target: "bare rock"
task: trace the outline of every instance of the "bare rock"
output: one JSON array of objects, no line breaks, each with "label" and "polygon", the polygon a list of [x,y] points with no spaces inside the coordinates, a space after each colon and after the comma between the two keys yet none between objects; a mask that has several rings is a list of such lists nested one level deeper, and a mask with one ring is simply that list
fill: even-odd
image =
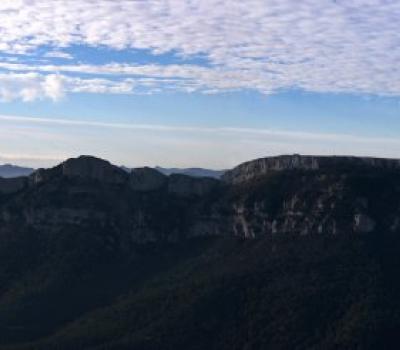
[{"label": "bare rock", "polygon": [[223,181],[233,184],[244,182],[260,176],[268,174],[272,172],[297,169],[298,170],[349,170],[357,168],[372,169],[400,170],[400,160],[396,159],[373,158],[365,157],[337,156],[311,156],[295,154],[293,155],[286,155],[262,158],[244,163],[225,173],[222,177]]}]

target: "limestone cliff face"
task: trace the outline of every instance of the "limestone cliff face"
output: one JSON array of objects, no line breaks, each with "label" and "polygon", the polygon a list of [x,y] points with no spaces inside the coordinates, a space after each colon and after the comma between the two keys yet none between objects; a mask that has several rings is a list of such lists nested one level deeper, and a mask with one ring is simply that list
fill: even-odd
[{"label": "limestone cliff face", "polygon": [[275,171],[294,170],[292,169],[303,170],[323,170],[327,171],[332,170],[350,170],[360,168],[369,169],[373,168],[385,170],[396,169],[400,169],[400,160],[396,159],[371,158],[367,157],[333,156],[305,156],[296,154],[294,155],[287,155],[263,158],[258,159],[244,163],[225,173],[222,177],[225,182],[232,183],[238,183],[248,181],[254,178],[269,174]]},{"label": "limestone cliff face", "polygon": [[130,175],[105,161],[84,157],[67,161],[52,169],[36,171],[30,178],[15,179],[15,181],[0,179],[0,227],[12,228],[21,225],[40,231],[56,232],[64,229],[107,230],[116,242],[125,248],[132,244],[162,240],[171,241],[199,236],[217,235],[236,236],[250,239],[267,235],[290,234],[306,235],[313,234],[361,234],[376,231],[400,232],[400,172],[397,161],[365,158],[283,156],[245,163],[226,175],[223,181],[207,178],[195,178],[183,175],[166,176],[153,169],[147,168],[136,169]]},{"label": "limestone cliff face", "polygon": [[71,179],[94,180],[106,184],[127,185],[132,191],[145,192],[160,190],[165,187],[172,194],[185,196],[196,195],[203,195],[211,191],[220,182],[211,178],[193,177],[185,175],[174,174],[169,176],[163,174],[157,170],[149,167],[137,168],[133,169],[130,173],[104,160],[89,156],[79,156],[81,157],[69,159],[52,169],[39,169],[29,176],[29,182],[32,187],[44,183],[49,182],[53,179],[62,177]]},{"label": "limestone cliff face", "polygon": [[237,183],[244,182],[269,173],[275,171],[290,170],[295,169],[314,170],[319,169],[318,157],[294,155],[289,155],[287,156],[283,156],[263,158],[244,163],[231,170],[226,172],[222,177],[225,182],[232,183]]},{"label": "limestone cliff face", "polygon": [[10,226],[23,225],[39,231],[57,231],[72,227],[89,230],[96,228],[104,229],[108,227],[122,235],[119,239],[123,241],[147,242],[161,239],[176,240],[180,237],[183,227],[179,222],[184,222],[191,204],[207,195],[220,184],[220,181],[204,178],[194,178],[183,175],[175,175],[167,176],[154,169],[148,168],[138,168],[129,173],[103,160],[86,156],[82,156],[74,159],[70,159],[51,169],[39,169],[28,178],[0,180],[0,195],[16,193],[14,199],[2,207],[0,198],[0,225]]},{"label": "limestone cliff face", "polygon": [[[368,233],[374,231],[378,226],[381,230],[394,231],[392,228],[396,221],[397,214],[392,217],[394,208],[387,204],[386,210],[382,210],[384,198],[389,195],[390,188],[394,183],[387,186],[383,186],[380,194],[374,193],[366,188],[357,189],[353,182],[364,182],[365,178],[356,176],[352,177],[314,173],[311,173],[297,178],[296,174],[286,174],[283,179],[278,173],[270,184],[261,182],[255,187],[244,186],[240,188],[241,195],[236,198],[232,204],[231,212],[234,235],[246,237],[259,237],[270,234],[292,233],[301,235],[318,234],[327,234],[331,235],[355,233]],[[259,195],[264,192],[263,186],[278,186],[278,189],[271,188],[263,195]],[[400,206],[400,201],[392,198],[395,207]],[[256,187],[256,192],[249,195]],[[399,193],[399,187],[395,190]]]}]

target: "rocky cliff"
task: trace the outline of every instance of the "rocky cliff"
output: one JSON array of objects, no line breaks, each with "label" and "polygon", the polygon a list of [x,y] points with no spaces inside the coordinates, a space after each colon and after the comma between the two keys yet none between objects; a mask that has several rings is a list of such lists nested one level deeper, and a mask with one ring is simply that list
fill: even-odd
[{"label": "rocky cliff", "polygon": [[246,162],[227,172],[222,176],[223,180],[229,183],[239,183],[277,171],[292,170],[312,170],[335,171],[342,171],[379,169],[384,170],[396,169],[400,171],[400,160],[396,159],[391,159],[364,157],[338,156],[306,156],[296,154],[292,155],[286,155],[274,157],[270,157],[262,158]]},{"label": "rocky cliff", "polygon": [[126,250],[132,243],[164,240],[171,241],[200,236],[236,236],[246,238],[253,238],[286,233],[302,235],[321,234],[335,235],[339,234],[364,233],[380,230],[395,232],[400,230],[400,174],[398,161],[385,159],[342,157],[311,157],[298,155],[267,158],[243,164],[227,173],[222,181],[209,178],[196,178],[183,175],[166,176],[153,169],[147,168],[136,169],[129,174],[106,161],[92,157],[82,157],[69,160],[52,169],[37,171],[28,178],[0,181],[0,226],[10,228],[21,225],[40,231],[54,232],[70,228],[93,230],[107,230],[110,242]]}]

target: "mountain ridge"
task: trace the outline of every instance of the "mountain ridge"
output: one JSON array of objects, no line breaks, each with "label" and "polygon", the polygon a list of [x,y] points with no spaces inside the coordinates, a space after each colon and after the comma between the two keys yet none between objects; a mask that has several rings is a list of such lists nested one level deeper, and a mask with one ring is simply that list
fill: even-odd
[{"label": "mountain ridge", "polygon": [[[157,166],[152,168],[157,170],[165,175],[177,174],[181,174],[196,177],[210,177],[219,179],[227,170],[216,170],[197,167],[185,168],[168,168]],[[38,169],[31,168],[18,166],[11,164],[4,164],[0,166],[0,177],[7,178],[11,178],[23,176],[29,176]],[[129,173],[136,168],[129,168],[125,166],[121,166],[120,168]]]},{"label": "mountain ridge", "polygon": [[365,168],[366,170],[371,169],[377,169],[400,170],[400,159],[368,157],[346,156],[325,156],[293,154],[260,158],[248,161],[241,164],[226,172],[221,178],[225,181],[235,183],[247,181],[274,171],[293,170],[337,170],[341,169],[345,170]]},{"label": "mountain ridge", "polygon": [[10,164],[2,164],[4,165],[0,165],[0,177],[5,178],[10,178],[24,176],[28,176],[35,171],[35,169],[27,167],[22,167]]},{"label": "mountain ridge", "polygon": [[[269,158],[252,162],[243,164],[226,173],[221,180],[209,178],[199,178],[178,174],[167,176],[152,168],[138,168],[129,173],[102,159],[86,156],[70,159],[51,169],[39,169],[27,178],[8,179],[0,182],[0,193],[10,196],[8,204],[13,207],[14,194],[23,216],[13,215],[6,205],[1,211],[3,225],[18,219],[38,229],[74,224],[79,225],[92,220],[104,226],[110,225],[119,227],[120,232],[129,232],[130,239],[141,241],[164,239],[175,240],[179,237],[224,235],[251,238],[283,232],[296,232],[303,235],[313,233],[370,232],[381,226],[390,232],[400,229],[400,214],[396,208],[398,201],[394,196],[400,189],[396,182],[400,175],[398,160],[385,159],[346,157],[315,157],[294,155]],[[384,212],[379,206],[383,196],[388,196],[386,203],[395,203],[393,207],[387,206]],[[145,222],[151,219],[167,225],[169,231]],[[108,196],[118,209],[108,211],[109,203],[104,202]],[[382,187],[380,193],[369,189],[367,185]],[[28,202],[19,201],[20,196],[26,198],[25,193],[29,193]],[[120,190],[126,192],[119,198],[115,197]],[[47,199],[58,198],[54,204]],[[87,205],[77,205],[82,201],[81,196]],[[156,215],[166,215],[161,221]],[[180,219],[170,222],[168,217]],[[43,203],[49,202],[46,208]]]},{"label": "mountain ridge", "polygon": [[399,280],[400,262],[400,171],[396,168],[375,164],[358,166],[334,163],[332,167],[305,168],[289,165],[251,174],[245,169],[245,181],[220,180],[175,174],[167,176],[151,168],[138,168],[129,173],[102,159],[85,156],[65,161],[54,168],[37,170],[32,176],[0,181],[0,350],[97,350],[216,349],[220,350],[297,349],[333,350],[340,349],[397,349],[400,324]]}]

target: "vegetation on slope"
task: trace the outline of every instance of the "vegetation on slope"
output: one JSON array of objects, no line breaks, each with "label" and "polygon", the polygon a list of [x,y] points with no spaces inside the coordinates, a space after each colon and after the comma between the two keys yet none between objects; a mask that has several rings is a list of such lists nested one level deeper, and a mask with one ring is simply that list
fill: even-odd
[{"label": "vegetation on slope", "polygon": [[[93,233],[64,233],[54,241],[49,236],[46,243],[33,242],[27,247],[19,246],[25,257],[32,255],[28,269],[25,263],[27,258],[21,259],[21,266],[1,251],[1,275],[7,283],[2,285],[0,300],[0,349],[244,349],[375,349],[396,344],[400,327],[399,284],[398,280],[400,239],[393,235],[352,235],[336,237],[320,236],[299,237],[289,236],[251,240],[204,238],[170,245],[162,244],[137,246],[130,259],[121,258],[110,251],[101,239],[93,240]],[[12,260],[15,271],[6,270]]]}]

